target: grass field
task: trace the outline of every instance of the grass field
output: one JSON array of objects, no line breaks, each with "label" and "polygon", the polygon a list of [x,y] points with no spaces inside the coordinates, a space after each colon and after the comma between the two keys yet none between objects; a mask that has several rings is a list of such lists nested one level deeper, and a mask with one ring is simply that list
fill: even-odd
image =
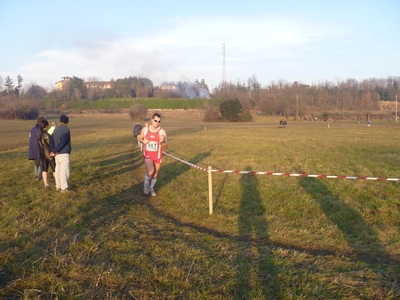
[{"label": "grass field", "polygon": [[[207,173],[165,156],[159,179],[156,186],[157,196],[151,198],[143,194],[144,165],[132,133],[133,123],[124,116],[70,117],[72,143],[70,187],[75,193],[64,194],[42,188],[43,183],[34,181],[33,162],[27,160],[28,135],[34,121],[0,121],[0,299],[400,299],[400,182],[282,177],[259,175],[213,174],[214,214],[209,216]],[[251,123],[204,123],[194,115],[184,118],[165,118],[161,124],[170,137],[166,152],[198,166],[226,170],[242,170],[400,178],[400,124],[380,122],[370,126],[349,122],[315,122],[290,122],[286,129],[278,126],[279,119],[260,117]]]}]

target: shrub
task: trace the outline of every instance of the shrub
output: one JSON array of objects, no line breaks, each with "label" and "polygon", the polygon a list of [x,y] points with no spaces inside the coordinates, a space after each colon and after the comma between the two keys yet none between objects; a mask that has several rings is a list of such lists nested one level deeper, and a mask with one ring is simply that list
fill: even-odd
[{"label": "shrub", "polygon": [[129,115],[131,120],[144,120],[147,114],[147,108],[146,108],[141,104],[134,104],[129,111]]},{"label": "shrub", "polygon": [[243,111],[243,107],[239,100],[237,99],[229,99],[221,103],[220,108],[220,112],[222,117],[227,121],[232,121],[236,122],[241,120],[242,113]]},{"label": "shrub", "polygon": [[31,102],[26,102],[10,103],[0,109],[0,119],[6,119],[10,120],[14,119],[31,120],[38,119],[36,118],[40,115],[39,114],[40,107],[38,103],[29,101]]},{"label": "shrub", "polygon": [[206,109],[203,120],[205,122],[217,122],[222,120],[220,115],[219,108],[217,107],[213,107],[211,106]]},{"label": "shrub", "polygon": [[254,120],[252,115],[249,113],[247,113],[243,115],[242,120],[244,122],[250,122]]}]

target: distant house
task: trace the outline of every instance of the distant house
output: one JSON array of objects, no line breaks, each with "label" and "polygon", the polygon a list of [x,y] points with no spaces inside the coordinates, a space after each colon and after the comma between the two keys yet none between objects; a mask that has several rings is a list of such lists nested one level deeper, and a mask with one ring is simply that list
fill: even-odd
[{"label": "distant house", "polygon": [[112,82],[110,81],[92,81],[90,82],[85,82],[85,84],[86,88],[91,89],[111,89],[112,87]]},{"label": "distant house", "polygon": [[160,87],[161,90],[172,91],[177,89],[178,88],[174,85],[164,85]]},{"label": "distant house", "polygon": [[[89,82],[84,82],[85,86],[89,89],[103,89],[101,90],[107,89],[111,89],[112,87],[112,82],[110,81],[91,81]],[[61,78],[63,79],[57,82],[56,83],[56,89],[58,90],[62,90],[67,88],[69,83],[72,78],[67,76],[66,76]]]},{"label": "distant house", "polygon": [[66,76],[61,78],[63,79],[57,82],[56,83],[56,88],[57,90],[61,90],[65,88],[67,88],[67,86],[69,82],[71,79],[71,77]]},{"label": "distant house", "polygon": [[297,81],[296,82],[295,80],[293,85],[296,87],[305,88],[310,88],[310,86],[305,84],[302,84]]}]

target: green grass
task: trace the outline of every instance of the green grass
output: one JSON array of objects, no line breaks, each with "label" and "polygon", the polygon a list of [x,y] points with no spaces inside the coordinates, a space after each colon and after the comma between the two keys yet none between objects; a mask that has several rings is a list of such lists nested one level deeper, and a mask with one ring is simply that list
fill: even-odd
[{"label": "green grass", "polygon": [[131,108],[133,104],[141,104],[149,109],[204,109],[206,105],[220,105],[223,100],[215,99],[178,99],[170,98],[172,99],[154,98],[107,98],[92,102],[85,101],[75,102],[69,102],[68,107],[72,109],[126,109]]},{"label": "green grass", "polygon": [[[400,295],[400,182],[304,178],[213,173],[214,214],[209,217],[207,173],[165,156],[156,189],[158,196],[150,198],[142,194],[142,186],[145,169],[137,146],[132,136],[132,124],[125,115],[104,117],[70,117],[72,144],[70,185],[75,194],[62,194],[42,188],[42,183],[34,181],[32,162],[27,160],[28,133],[33,125],[33,121],[0,121],[0,298],[15,299],[398,299]],[[382,122],[370,126],[349,122],[334,122],[328,127],[326,122],[289,122],[288,128],[278,128],[276,118],[258,117],[255,122],[246,124],[204,123],[193,116],[186,119],[165,118],[161,124],[167,131],[169,139],[168,153],[204,168],[301,173],[390,177],[400,178],[400,125]]]}]

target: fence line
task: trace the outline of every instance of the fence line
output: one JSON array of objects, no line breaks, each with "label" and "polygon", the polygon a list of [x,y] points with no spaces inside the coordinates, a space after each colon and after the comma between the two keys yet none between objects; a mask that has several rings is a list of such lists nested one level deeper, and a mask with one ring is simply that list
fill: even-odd
[{"label": "fence line", "polygon": [[190,166],[200,170],[203,171],[208,172],[208,170],[206,169],[191,163],[174,156],[170,154],[163,151],[163,155],[164,154],[170,157],[175,159],[176,160],[180,161]]},{"label": "fence line", "polygon": [[212,173],[238,174],[259,175],[283,176],[288,177],[307,177],[312,178],[335,179],[363,180],[382,181],[389,181],[400,182],[400,178],[373,177],[365,176],[354,176],[336,175],[314,174],[304,174],[290,173],[268,172],[247,171],[235,170],[230,170],[212,169],[210,165],[207,170],[206,169],[181,159],[163,151],[163,154],[197,169],[208,173],[209,195],[209,214],[211,215],[213,212],[212,186]]},{"label": "fence line", "polygon": [[290,177],[307,177],[316,178],[339,179],[351,179],[353,180],[358,179],[365,180],[386,181],[396,181],[400,182],[400,178],[392,178],[378,177],[356,176],[333,175],[317,174],[303,174],[289,173],[267,172],[244,171],[236,170],[209,170],[209,172],[224,173],[240,174],[261,175],[283,176]]}]

